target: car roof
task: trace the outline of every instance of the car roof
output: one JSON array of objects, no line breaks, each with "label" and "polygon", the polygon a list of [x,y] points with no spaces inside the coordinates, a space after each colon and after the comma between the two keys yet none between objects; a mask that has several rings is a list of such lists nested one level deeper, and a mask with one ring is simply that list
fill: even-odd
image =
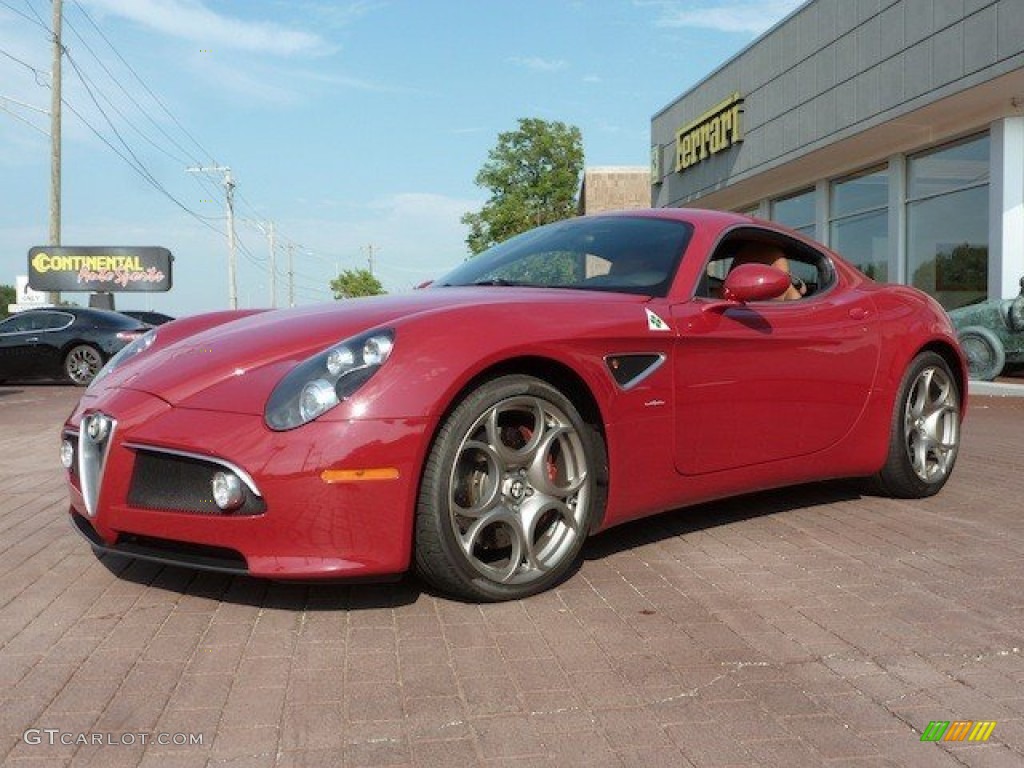
[{"label": "car roof", "polygon": [[141,324],[135,319],[116,311],[87,307],[54,305],[56,306],[36,307],[17,313],[17,315],[29,315],[44,312],[61,312],[73,315],[78,319],[94,321],[109,326],[133,327]]}]

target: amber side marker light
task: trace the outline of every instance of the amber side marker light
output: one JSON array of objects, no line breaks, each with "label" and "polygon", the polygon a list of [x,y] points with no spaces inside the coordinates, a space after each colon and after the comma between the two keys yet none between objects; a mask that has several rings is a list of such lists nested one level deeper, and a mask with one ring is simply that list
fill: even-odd
[{"label": "amber side marker light", "polygon": [[321,479],[327,484],[369,481],[394,480],[399,478],[399,472],[397,468],[389,467],[380,468],[324,470],[321,474]]}]

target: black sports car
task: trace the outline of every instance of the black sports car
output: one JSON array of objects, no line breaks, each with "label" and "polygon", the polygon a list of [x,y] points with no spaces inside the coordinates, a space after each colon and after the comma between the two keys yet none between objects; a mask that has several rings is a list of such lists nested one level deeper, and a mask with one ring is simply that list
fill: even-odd
[{"label": "black sports car", "polygon": [[129,316],[151,326],[157,326],[174,320],[175,318],[160,312],[148,310],[122,310],[121,313]]},{"label": "black sports car", "polygon": [[0,322],[0,380],[36,378],[64,378],[79,386],[87,385],[111,356],[149,329],[137,319],[112,311],[75,307],[51,307],[23,311]]}]

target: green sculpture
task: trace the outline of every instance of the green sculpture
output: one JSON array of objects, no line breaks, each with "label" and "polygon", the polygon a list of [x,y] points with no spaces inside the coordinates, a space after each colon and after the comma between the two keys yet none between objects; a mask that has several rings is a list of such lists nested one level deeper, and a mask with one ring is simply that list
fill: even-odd
[{"label": "green sculpture", "polygon": [[1024,363],[1024,276],[1020,281],[1021,292],[1016,298],[991,300],[951,310],[948,314],[957,330],[961,346],[967,359],[970,379],[990,380],[999,375],[1007,363],[1013,364]]}]

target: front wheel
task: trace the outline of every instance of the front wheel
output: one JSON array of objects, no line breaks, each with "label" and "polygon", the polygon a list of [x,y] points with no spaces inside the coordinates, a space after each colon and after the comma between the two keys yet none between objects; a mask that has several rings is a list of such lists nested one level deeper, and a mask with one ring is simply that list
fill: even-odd
[{"label": "front wheel", "polygon": [[976,380],[989,381],[998,376],[1002,371],[1005,364],[1005,349],[997,336],[990,329],[980,326],[974,326],[963,329],[959,334],[959,341],[967,361],[969,377]]},{"label": "front wheel", "polygon": [[101,369],[104,363],[103,355],[95,348],[89,345],[82,344],[72,348],[65,357],[63,368],[66,378],[77,386],[87,386]]},{"label": "front wheel", "polygon": [[418,573],[435,587],[462,598],[493,601],[517,599],[545,590],[560,581],[575,563],[599,505],[597,478],[603,470],[603,444],[600,437],[585,423],[571,401],[548,383],[529,376],[509,375],[486,382],[463,399],[440,428],[425,466],[417,507],[415,559]]},{"label": "front wheel", "polygon": [[899,498],[923,498],[937,493],[945,484],[953,469],[960,445],[960,393],[958,383],[945,360],[935,352],[923,352],[914,359],[905,374],[898,394],[892,419],[889,455],[886,464],[876,478],[880,491]]}]

